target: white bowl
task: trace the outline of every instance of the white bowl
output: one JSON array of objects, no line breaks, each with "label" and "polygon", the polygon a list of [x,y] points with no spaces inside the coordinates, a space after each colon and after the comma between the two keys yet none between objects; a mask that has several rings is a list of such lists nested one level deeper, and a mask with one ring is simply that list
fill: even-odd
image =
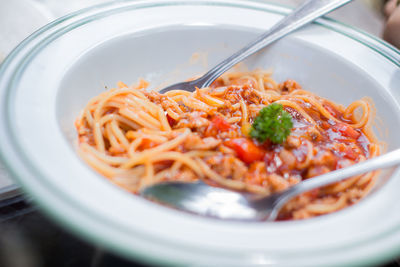
[{"label": "white bowl", "polygon": [[[385,261],[400,254],[400,210],[399,201],[400,175],[396,170],[388,181],[382,179],[378,189],[358,204],[333,214],[307,220],[273,223],[248,223],[217,220],[184,213],[163,207],[130,194],[113,185],[86,165],[76,154],[74,120],[89,99],[121,80],[129,84],[143,77],[155,85],[182,80],[201,73],[242,46],[275,23],[290,10],[275,5],[241,0],[193,1],[156,1],[152,0],[106,4],[80,11],[49,24],[25,40],[5,61],[0,70],[0,148],[3,161],[22,186],[48,214],[76,233],[125,257],[161,264],[220,265],[234,266],[263,264],[290,265],[314,265],[373,264]],[[400,146],[398,135],[400,120],[399,92],[400,76],[400,54],[387,44],[334,21],[323,19],[279,41],[246,61],[247,67],[273,68],[275,80],[295,79],[306,89],[345,105],[364,96],[374,99],[379,119],[380,139],[386,142],[389,150]],[[193,63],[190,59],[195,52],[200,60]]]}]

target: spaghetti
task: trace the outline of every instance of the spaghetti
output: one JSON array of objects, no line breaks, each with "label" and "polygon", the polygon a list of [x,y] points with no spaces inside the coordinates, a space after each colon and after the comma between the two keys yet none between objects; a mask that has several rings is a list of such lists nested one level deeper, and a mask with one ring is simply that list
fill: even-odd
[{"label": "spaghetti", "polygon": [[[261,194],[270,194],[321,174],[359,162],[379,154],[379,146],[371,128],[373,113],[371,104],[365,99],[358,100],[345,107],[302,89],[297,82],[290,80],[277,84],[267,71],[258,70],[251,72],[241,72],[225,74],[216,80],[210,87],[197,89],[194,93],[175,89],[164,94],[146,90],[148,83],[142,80],[136,85],[129,87],[120,82],[117,88],[106,91],[90,100],[75,122],[79,137],[79,152],[83,159],[96,170],[124,189],[134,193],[147,186],[164,181],[175,180],[191,182],[201,179],[212,185]],[[368,173],[322,188],[305,193],[288,202],[279,215],[279,220],[307,218],[333,212],[355,203],[367,194],[374,184],[375,173]],[[293,127],[287,139],[280,145],[269,142],[260,143],[249,136],[252,123],[261,109],[272,103],[279,103],[292,117]]]}]

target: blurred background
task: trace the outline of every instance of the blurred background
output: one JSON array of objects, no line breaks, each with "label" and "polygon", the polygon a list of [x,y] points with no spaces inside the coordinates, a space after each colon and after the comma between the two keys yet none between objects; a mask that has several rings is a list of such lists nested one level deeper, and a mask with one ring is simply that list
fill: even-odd
[{"label": "blurred background", "polygon": [[[65,266],[143,266],[137,263],[127,262],[105,251],[101,248],[89,244],[72,236],[64,230],[55,225],[43,215],[27,200],[21,201],[17,187],[0,162],[0,266],[12,267]],[[0,0],[0,62],[26,37],[42,26],[60,17],[76,10],[108,1],[102,0],[71,0],[67,1],[51,0]],[[384,7],[385,3],[390,2],[395,6],[400,1],[368,0],[356,0],[340,9],[333,12],[328,16],[380,38],[388,36],[384,35],[388,12]],[[275,0],[267,2],[274,2],[281,5],[294,6],[300,4],[303,0]],[[400,260],[393,259],[387,266],[400,266]],[[398,27],[394,35],[400,36],[400,31]]]},{"label": "blurred background", "polygon": [[[104,0],[71,0],[67,1],[47,0],[0,0],[0,61],[22,40],[31,33],[47,23],[57,18],[74,11],[96,4],[108,2]],[[383,5],[386,1],[380,0],[356,0],[340,9],[332,13],[330,16],[345,23],[359,28],[377,36],[382,36],[384,24]],[[268,2],[274,2],[282,5],[295,6],[304,0],[273,0]]]}]

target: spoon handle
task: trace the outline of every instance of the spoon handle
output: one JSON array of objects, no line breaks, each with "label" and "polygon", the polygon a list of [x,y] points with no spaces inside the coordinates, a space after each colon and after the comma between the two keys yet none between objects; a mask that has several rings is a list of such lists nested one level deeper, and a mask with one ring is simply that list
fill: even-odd
[{"label": "spoon handle", "polygon": [[322,16],[339,7],[351,1],[352,0],[307,0],[290,14],[273,26],[273,27],[243,48],[238,51],[220,63],[209,71],[197,81],[197,87],[204,87],[208,86],[217,78],[226,71],[244,59],[261,49],[291,32],[299,28],[321,16]]},{"label": "spoon handle", "polygon": [[334,183],[334,182],[338,182],[350,177],[368,172],[379,169],[391,167],[400,164],[400,148],[374,158],[369,159],[366,161],[358,163],[346,168],[340,169],[324,174],[313,179],[308,179],[296,185],[291,187],[286,191],[277,194],[276,205],[270,215],[268,219],[271,221],[275,219],[280,208],[292,198],[302,193]]}]

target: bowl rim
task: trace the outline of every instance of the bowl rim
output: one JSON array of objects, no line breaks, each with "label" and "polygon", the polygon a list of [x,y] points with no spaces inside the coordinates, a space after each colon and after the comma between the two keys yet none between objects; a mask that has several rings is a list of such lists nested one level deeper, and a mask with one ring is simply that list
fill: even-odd
[{"label": "bowl rim", "polygon": [[[108,15],[113,12],[126,9],[128,6],[134,9],[156,6],[171,5],[228,5],[245,8],[261,9],[266,12],[271,12],[282,15],[286,14],[291,10],[280,5],[266,3],[262,3],[255,1],[234,0],[230,1],[221,0],[217,1],[199,0],[188,1],[180,0],[170,1],[153,0],[149,1],[143,1],[116,3],[109,3],[101,4],[81,10],[65,16],[43,27],[24,40],[18,47],[14,49],[4,61],[0,67],[0,82],[14,62],[23,61],[18,63],[19,66],[29,62],[29,57],[21,59],[21,54],[31,55],[36,53],[35,48],[43,47],[42,41],[51,41],[50,35],[54,34],[58,37],[58,30],[72,30],[89,22],[93,19],[101,18],[101,15]],[[328,18],[322,18],[314,23],[344,35],[370,48],[384,57],[398,67],[400,67],[400,53],[397,49],[376,37],[359,30],[355,28]],[[35,190],[27,187],[22,183],[23,179],[19,177],[23,174],[23,170],[19,170],[18,164],[11,160],[14,157],[8,157],[7,151],[3,148],[3,143],[0,143],[0,158],[10,172],[20,183],[26,192],[34,194]],[[87,236],[91,235],[78,228],[70,222],[64,221],[60,214],[53,212],[52,208],[45,203],[38,201],[38,204],[58,221],[68,225],[78,232]],[[154,263],[166,263],[158,259],[150,258],[143,254],[135,255],[135,256]],[[382,259],[386,258],[399,252],[400,247],[395,249],[388,255],[381,256]],[[0,136],[6,135],[7,127],[0,127]],[[28,47],[40,37],[43,39],[32,48]],[[6,124],[7,116],[4,114],[6,120],[0,122],[0,125]],[[6,102],[3,106],[4,110],[8,110]],[[132,253],[132,250],[126,250],[125,254]],[[367,258],[363,263],[369,263]],[[379,261],[378,256],[373,259]],[[91,239],[98,237],[92,235]],[[11,147],[13,145],[7,144]]]}]

